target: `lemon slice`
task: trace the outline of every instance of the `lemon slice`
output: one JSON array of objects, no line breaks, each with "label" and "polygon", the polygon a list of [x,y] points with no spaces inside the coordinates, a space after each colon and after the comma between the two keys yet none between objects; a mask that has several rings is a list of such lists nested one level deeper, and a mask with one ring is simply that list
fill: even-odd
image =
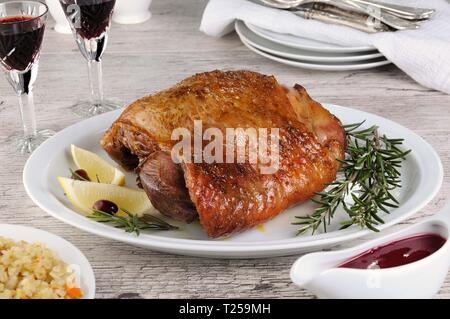
[{"label": "lemon slice", "polygon": [[87,215],[91,214],[94,203],[99,200],[108,200],[113,202],[120,208],[125,209],[131,213],[136,215],[141,216],[146,212],[153,211],[154,209],[145,191],[123,187],[115,185],[75,180],[68,178],[58,177],[58,180],[70,202],[77,208]]},{"label": "lemon slice", "polygon": [[78,169],[82,169],[86,171],[91,181],[97,181],[97,180],[101,183],[112,184],[122,186],[125,184],[125,177],[124,173],[110,164],[99,156],[89,151],[80,148],[75,146],[76,145],[71,145],[71,151],[74,162]]}]

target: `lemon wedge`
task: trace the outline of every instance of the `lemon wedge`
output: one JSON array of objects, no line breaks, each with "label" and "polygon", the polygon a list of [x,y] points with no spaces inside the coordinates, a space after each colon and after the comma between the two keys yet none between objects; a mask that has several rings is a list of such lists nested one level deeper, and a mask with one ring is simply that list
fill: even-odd
[{"label": "lemon wedge", "polygon": [[75,180],[68,178],[58,177],[58,180],[70,202],[77,208],[87,215],[91,214],[94,203],[99,200],[108,200],[115,203],[120,208],[126,209],[129,212],[138,216],[142,216],[146,212],[153,211],[154,209],[145,191],[123,187],[115,185]]},{"label": "lemon wedge", "polygon": [[82,169],[86,171],[91,181],[98,181],[101,183],[112,184],[122,186],[125,184],[125,177],[124,173],[110,164],[99,156],[91,152],[78,147],[74,145],[71,145],[71,152],[74,162],[78,169]]}]

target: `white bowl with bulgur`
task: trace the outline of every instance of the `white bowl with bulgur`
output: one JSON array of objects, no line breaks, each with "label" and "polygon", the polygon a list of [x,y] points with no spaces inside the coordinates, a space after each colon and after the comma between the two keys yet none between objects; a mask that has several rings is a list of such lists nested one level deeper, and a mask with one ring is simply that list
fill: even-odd
[{"label": "white bowl with bulgur", "polygon": [[0,299],[93,299],[95,295],[95,279],[93,271],[87,259],[78,248],[62,238],[41,230],[23,226],[4,224],[0,224]]}]

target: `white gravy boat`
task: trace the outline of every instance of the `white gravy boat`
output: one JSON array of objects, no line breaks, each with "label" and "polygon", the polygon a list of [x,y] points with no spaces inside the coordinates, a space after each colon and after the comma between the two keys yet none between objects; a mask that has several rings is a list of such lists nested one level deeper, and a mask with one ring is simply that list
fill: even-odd
[{"label": "white gravy boat", "polygon": [[[450,266],[450,243],[449,239],[450,227],[450,201],[438,214],[421,222],[385,236],[380,237],[355,247],[338,251],[313,253],[302,256],[294,263],[291,269],[291,279],[295,284],[312,292],[320,298],[431,298],[438,292],[446,277]],[[337,268],[340,264],[372,248],[378,247],[400,239],[426,233],[424,234],[438,234],[447,240],[442,247],[427,257],[412,263],[396,267],[379,269],[367,269]]]}]

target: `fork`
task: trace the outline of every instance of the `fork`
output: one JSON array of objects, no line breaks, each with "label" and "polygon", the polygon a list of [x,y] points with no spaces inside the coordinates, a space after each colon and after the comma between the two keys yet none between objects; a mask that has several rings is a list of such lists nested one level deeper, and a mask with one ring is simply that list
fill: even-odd
[{"label": "fork", "polygon": [[[354,2],[378,8],[387,11],[391,14],[403,19],[412,20],[421,20],[425,19],[430,18],[435,11],[434,9],[416,8],[382,2],[374,0],[366,1],[368,0],[351,0]],[[267,2],[275,3],[280,5],[279,9],[280,8],[286,9],[299,6],[307,3],[318,2],[330,2],[330,0],[268,0]],[[341,1],[345,3],[345,0]]]},{"label": "fork", "polygon": [[[366,14],[369,16],[374,18],[397,30],[414,29],[418,28],[420,25],[418,22],[405,20],[395,16],[391,15],[385,11],[362,4],[358,3],[353,0],[347,0],[343,1],[335,0],[301,0],[301,6],[309,4],[313,5],[313,9],[323,10],[323,5],[331,5],[336,7],[343,8],[351,10],[355,10]],[[275,7],[277,8],[294,10],[300,6],[293,6],[292,4],[288,6],[284,4],[279,5],[279,0],[262,0],[262,2],[269,6]],[[298,3],[298,0],[295,1]]]}]

